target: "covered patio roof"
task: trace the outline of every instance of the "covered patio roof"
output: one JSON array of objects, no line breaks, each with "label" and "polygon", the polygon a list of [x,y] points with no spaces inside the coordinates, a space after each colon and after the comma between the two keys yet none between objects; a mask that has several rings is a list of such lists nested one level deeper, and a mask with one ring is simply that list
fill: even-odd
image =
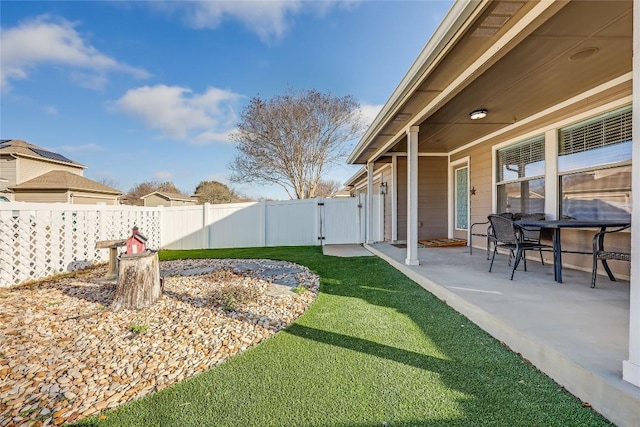
[{"label": "covered patio roof", "polygon": [[[632,80],[633,1],[480,1],[456,2],[449,13],[349,157],[348,163],[364,164],[394,152],[406,152],[406,134],[411,126],[420,126],[418,148],[419,152],[438,153],[451,153],[470,143],[498,133],[508,134],[518,124],[518,132],[523,132],[523,125],[533,129],[552,114],[556,120],[603,104],[622,91],[630,92]],[[489,113],[484,120],[472,120],[468,115],[475,109],[486,109]],[[577,95],[593,89],[593,95],[577,104],[567,102]]]}]

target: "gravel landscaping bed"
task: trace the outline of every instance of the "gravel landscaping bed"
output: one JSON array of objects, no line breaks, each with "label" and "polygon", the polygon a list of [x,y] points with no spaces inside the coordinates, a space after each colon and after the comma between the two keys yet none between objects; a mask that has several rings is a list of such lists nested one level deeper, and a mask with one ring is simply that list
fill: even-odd
[{"label": "gravel landscaping bed", "polygon": [[261,260],[205,259],[160,262],[160,268],[164,281],[164,293],[157,303],[145,310],[112,312],[108,307],[115,291],[115,281],[105,281],[106,266],[80,272],[73,276],[0,291],[0,426],[19,425],[57,425],[78,420],[163,389],[172,384],[216,366],[230,357],[255,345],[289,324],[306,310],[316,297],[320,279],[305,267],[284,261]]}]

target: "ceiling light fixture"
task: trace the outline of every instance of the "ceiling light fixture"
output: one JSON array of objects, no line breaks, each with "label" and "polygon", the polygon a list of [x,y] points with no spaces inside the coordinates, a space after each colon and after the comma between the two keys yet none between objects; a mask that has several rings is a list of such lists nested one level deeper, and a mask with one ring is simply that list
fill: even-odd
[{"label": "ceiling light fixture", "polygon": [[475,110],[470,113],[469,115],[470,119],[475,120],[481,119],[486,117],[488,113],[488,110],[484,109],[478,109],[480,110]]}]

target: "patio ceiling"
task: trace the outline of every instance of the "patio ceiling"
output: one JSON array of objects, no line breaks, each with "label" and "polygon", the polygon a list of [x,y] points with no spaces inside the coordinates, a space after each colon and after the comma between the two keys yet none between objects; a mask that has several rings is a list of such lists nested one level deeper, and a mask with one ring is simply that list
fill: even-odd
[{"label": "patio ceiling", "polygon": [[[350,163],[365,163],[369,160],[376,160],[389,152],[401,152],[406,150],[404,130],[409,125],[420,124],[419,152],[448,153],[473,141],[495,132],[591,89],[632,72],[632,0],[621,1],[577,1],[548,3],[512,1],[480,2],[435,58],[423,66],[422,77],[416,76],[415,64],[403,81],[413,84],[400,85],[394,94],[397,105],[388,105],[349,158]],[[580,104],[571,106],[571,111],[553,111],[556,118],[604,103],[621,92],[631,92],[631,79],[628,78]],[[490,111],[485,119],[472,121],[468,114],[479,107]],[[538,124],[532,121],[527,125],[532,128]]]}]

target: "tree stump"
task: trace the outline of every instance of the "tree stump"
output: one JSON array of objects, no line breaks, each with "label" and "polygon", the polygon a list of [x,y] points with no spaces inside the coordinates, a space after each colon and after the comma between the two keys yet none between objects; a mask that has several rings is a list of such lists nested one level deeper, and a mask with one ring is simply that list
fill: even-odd
[{"label": "tree stump", "polygon": [[156,302],[160,297],[162,293],[159,269],[159,262],[157,252],[147,251],[140,254],[121,255],[118,270],[118,276],[114,298],[110,306],[112,310],[117,311],[123,309],[139,310],[150,306]]}]

